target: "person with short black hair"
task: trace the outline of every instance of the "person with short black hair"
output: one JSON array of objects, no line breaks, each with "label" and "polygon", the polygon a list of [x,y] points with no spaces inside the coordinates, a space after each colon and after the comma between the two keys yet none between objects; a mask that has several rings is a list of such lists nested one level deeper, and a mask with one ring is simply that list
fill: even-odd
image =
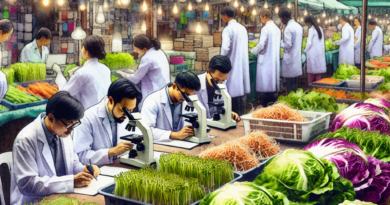
[{"label": "person with short black hair", "polygon": [[[2,19],[4,20],[0,20],[0,43],[3,43],[9,39],[13,32],[13,24],[7,19]],[[8,85],[6,75],[1,71],[2,63],[2,53],[1,44],[0,46],[0,102],[1,102],[8,90]]]},{"label": "person with short black hair", "polygon": [[232,98],[232,110],[240,115],[244,114],[246,94],[250,94],[250,86],[249,63],[248,44],[249,42],[247,29],[243,25],[239,23],[234,19],[235,13],[234,8],[230,7],[224,7],[221,12],[221,18],[224,22],[228,24],[223,30],[222,35],[221,55],[227,56],[230,60],[232,65],[232,69],[228,76],[227,81],[227,87]]},{"label": "person with short black hair", "polygon": [[21,53],[20,60],[23,63],[46,63],[47,57],[49,54],[49,50],[47,46],[51,45],[52,36],[51,32],[49,29],[45,28],[41,28],[32,42],[26,45],[23,49]]},{"label": "person with short black hair", "polygon": [[354,37],[354,46],[355,64],[358,69],[361,69],[361,41],[362,37],[361,22],[360,18],[356,17],[355,16],[354,22],[356,29]]},{"label": "person with short black hair", "polygon": [[[211,59],[209,63],[209,67],[205,73],[198,75],[200,81],[201,87],[197,93],[199,100],[206,109],[207,118],[211,119],[217,111],[215,106],[208,103],[219,102],[223,102],[223,99],[216,99],[214,98],[216,90],[212,82],[214,80],[218,84],[226,84],[227,79],[232,67],[230,60],[227,56],[217,55]],[[232,119],[239,121],[241,120],[238,114],[232,111]]]},{"label": "person with short black hair", "polygon": [[346,17],[341,15],[340,19],[340,23],[342,26],[342,38],[333,42],[334,45],[339,45],[339,58],[338,65],[345,63],[349,65],[355,65],[354,50],[354,31],[350,24],[346,21],[348,21]]},{"label": "person with short black hair", "polygon": [[285,27],[283,31],[284,37],[281,42],[280,47],[284,49],[284,53],[282,61],[282,77],[286,78],[287,88],[287,92],[296,91],[298,88],[298,77],[303,74],[302,65],[302,58],[301,60],[302,51],[303,29],[301,25],[291,18],[291,11],[287,8],[285,8],[280,11],[278,15]]},{"label": "person with short black hair", "polygon": [[141,110],[142,120],[152,129],[154,141],[164,141],[172,139],[181,140],[185,139],[187,137],[194,136],[194,131],[192,125],[184,126],[184,120],[180,115],[182,112],[182,104],[185,100],[184,96],[193,95],[201,88],[201,85],[198,76],[190,71],[181,71],[177,76],[174,83],[167,85],[158,91],[151,94],[145,98],[144,103]]},{"label": "person with short black hair", "polygon": [[119,133],[128,132],[124,129],[122,130],[118,130],[118,125],[123,123],[127,118],[123,109],[125,108],[131,112],[132,112],[138,102],[142,99],[142,95],[140,89],[132,82],[126,79],[119,79],[110,85],[107,96],[98,104],[85,111],[85,117],[81,120],[82,124],[76,129],[73,135],[75,150],[82,164],[88,164],[88,160],[91,159],[91,162],[99,166],[113,163],[113,160],[123,153],[132,149],[133,144],[129,142],[119,142],[119,137],[130,133],[119,135]]},{"label": "person with short black hair", "polygon": [[258,55],[257,60],[256,87],[256,91],[259,92],[260,99],[260,103],[264,108],[277,101],[278,93],[280,89],[280,54],[281,36],[281,32],[279,28],[270,17],[271,17],[270,13],[272,12],[267,9],[263,9],[260,13],[260,18],[264,26],[263,26],[258,44],[253,48],[251,50],[251,54]]},{"label": "person with short black hair", "polygon": [[371,59],[375,57],[381,57],[383,54],[383,32],[379,25],[378,27],[377,24],[377,22],[373,20],[370,20],[368,24],[369,24],[369,26],[373,31],[371,35],[372,36],[370,42],[369,42],[367,51],[369,52],[370,56]]},{"label": "person with short black hair", "polygon": [[[139,34],[134,39],[134,47],[137,52],[142,55],[138,68],[134,74],[128,74],[121,71],[118,71],[121,75],[130,80],[136,84],[141,83],[142,96],[146,97],[150,94],[160,89],[170,82],[170,67],[167,56],[161,49],[161,44],[159,40],[155,38],[151,38],[143,34]],[[138,105],[139,111],[142,107],[142,101]]]},{"label": "person with short black hair", "polygon": [[60,69],[59,65],[54,65],[53,70],[58,74],[55,81],[59,88],[59,90],[65,90],[72,94],[71,95],[76,97],[83,105],[85,109],[87,109],[94,105],[98,104],[106,95],[109,87],[111,84],[111,70],[105,65],[99,62],[99,60],[105,59],[105,44],[102,38],[96,35],[92,35],[87,37],[84,41],[82,49],[82,55],[83,59],[87,60],[82,66],[78,68],[70,78],[69,81],[66,80]]},{"label": "person with short black hair", "polygon": [[[80,125],[80,120],[84,115],[84,109],[82,104],[75,98],[65,91],[60,91],[52,96],[48,101],[45,113],[41,113],[35,120],[20,131],[15,140],[13,146],[13,162],[11,180],[11,204],[28,204],[49,195],[59,193],[69,193],[73,192],[74,188],[86,186],[90,184],[93,178],[86,166],[81,164],[77,155],[74,150],[72,138],[68,136],[72,133],[74,128]],[[98,177],[100,170],[96,165],[92,165],[94,177]]]}]

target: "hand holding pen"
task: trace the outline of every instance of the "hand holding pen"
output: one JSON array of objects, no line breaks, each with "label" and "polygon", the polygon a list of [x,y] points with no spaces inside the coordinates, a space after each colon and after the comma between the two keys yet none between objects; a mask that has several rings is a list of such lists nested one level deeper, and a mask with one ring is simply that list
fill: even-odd
[{"label": "hand holding pen", "polygon": [[100,175],[100,171],[98,167],[96,165],[92,165],[91,160],[89,160],[89,164],[87,165],[86,166],[84,170],[84,172],[86,172],[90,174],[97,180],[97,176]]}]

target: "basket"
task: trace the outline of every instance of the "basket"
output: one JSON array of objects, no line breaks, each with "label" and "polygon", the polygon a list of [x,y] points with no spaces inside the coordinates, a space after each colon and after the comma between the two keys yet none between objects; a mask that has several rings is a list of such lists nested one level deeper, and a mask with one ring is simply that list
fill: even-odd
[{"label": "basket", "polygon": [[4,100],[1,102],[1,106],[2,105],[6,107],[10,110],[15,110],[24,108],[31,107],[39,105],[46,104],[48,100],[46,99],[42,99],[41,97],[41,101],[30,103],[19,104],[15,104],[11,102],[6,99],[2,99]]},{"label": "basket", "polygon": [[[373,82],[368,83],[367,81],[365,84],[365,88],[368,89],[373,89],[379,84],[384,82],[384,77],[382,76],[375,76],[367,75],[366,78],[366,80],[370,80]],[[358,80],[352,80],[353,78],[359,76],[357,75],[353,75],[352,77],[346,80],[348,87],[356,88],[360,88],[360,79]]]},{"label": "basket", "polygon": [[250,132],[262,130],[266,132],[268,136],[280,140],[292,141],[301,142],[309,142],[310,139],[317,136],[322,133],[327,131],[329,127],[330,119],[331,112],[323,113],[325,112],[303,111],[299,111],[305,118],[309,120],[308,122],[296,122],[286,121],[267,119],[260,119],[252,117],[252,113],[242,116],[241,118],[244,124],[245,135],[249,134]]}]

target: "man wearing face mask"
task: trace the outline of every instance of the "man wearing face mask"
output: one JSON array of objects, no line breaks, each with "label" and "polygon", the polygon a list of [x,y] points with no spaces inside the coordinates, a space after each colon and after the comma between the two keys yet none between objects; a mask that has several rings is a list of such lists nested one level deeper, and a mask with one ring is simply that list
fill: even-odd
[{"label": "man wearing face mask", "polygon": [[132,82],[126,79],[119,79],[110,85],[107,96],[98,104],[86,110],[81,126],[76,129],[73,136],[75,150],[82,164],[88,164],[90,158],[92,164],[100,165],[111,164],[116,157],[132,149],[133,144],[129,142],[122,142],[118,143],[118,134],[117,125],[124,122],[126,118],[123,108],[127,108],[131,112],[135,108],[137,103],[142,99],[142,94],[138,87]]},{"label": "man wearing face mask", "polygon": [[[11,179],[11,204],[29,204],[37,199],[41,199],[46,196],[57,193],[72,193],[75,187],[81,187],[89,185],[93,178],[86,166],[81,164],[77,155],[74,151],[72,138],[68,137],[76,126],[80,125],[80,120],[84,114],[84,108],[80,102],[65,91],[60,91],[52,96],[49,100],[46,107],[46,113],[41,114],[31,123],[21,130],[14,142],[13,147],[13,163]],[[100,173],[98,166],[92,165],[93,169],[94,177],[97,177]]]},{"label": "man wearing face mask", "polygon": [[182,140],[187,137],[194,136],[194,131],[192,126],[190,125],[184,127],[184,120],[180,115],[182,112],[182,104],[189,95],[195,95],[200,88],[201,87],[199,79],[197,75],[189,71],[182,71],[177,76],[173,84],[169,84],[160,90],[153,93],[146,97],[143,104],[141,112],[143,121],[152,129],[154,141],[166,141],[171,139]]}]

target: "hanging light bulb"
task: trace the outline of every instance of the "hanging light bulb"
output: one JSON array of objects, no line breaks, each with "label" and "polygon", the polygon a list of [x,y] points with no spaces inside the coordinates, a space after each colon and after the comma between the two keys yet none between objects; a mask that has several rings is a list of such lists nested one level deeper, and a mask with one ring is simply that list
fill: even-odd
[{"label": "hanging light bulb", "polygon": [[388,14],[384,15],[387,17],[388,17]]},{"label": "hanging light bulb", "polygon": [[104,0],[103,8],[106,10],[108,9],[108,5],[107,0]]},{"label": "hanging light bulb", "polygon": [[58,5],[61,6],[64,4],[64,0],[58,0]]},{"label": "hanging light bulb", "polygon": [[192,4],[193,3],[189,2],[188,7],[188,11],[192,11]]},{"label": "hanging light bulb", "polygon": [[320,23],[320,19],[318,17],[317,22]]},{"label": "hanging light bulb", "polygon": [[349,18],[351,21],[353,19],[353,15],[351,14]]},{"label": "hanging light bulb", "polygon": [[144,0],[142,6],[143,13],[144,12],[148,11],[147,10],[147,5],[145,0]]},{"label": "hanging light bulb", "polygon": [[96,17],[96,23],[101,24],[105,23],[105,17],[103,11],[103,5],[99,5],[98,9],[98,13]]},{"label": "hanging light bulb", "polygon": [[200,34],[202,31],[200,23],[201,22],[197,22],[196,31],[196,33]]},{"label": "hanging light bulb", "polygon": [[83,11],[86,9],[85,4],[81,4],[80,6],[80,10]]},{"label": "hanging light bulb", "polygon": [[378,21],[378,18],[375,18],[375,21]]},{"label": "hanging light bulb", "polygon": [[146,23],[144,19],[142,22],[141,29],[142,31],[146,32]]},{"label": "hanging light bulb", "polygon": [[254,8],[253,7],[252,14],[254,17],[257,13],[256,9]]},{"label": "hanging light bulb", "polygon": [[129,0],[121,0],[121,3],[125,5],[129,4],[130,3]]},{"label": "hanging light bulb", "polygon": [[371,19],[372,18],[370,14],[368,17],[368,19]]},{"label": "hanging light bulb", "polygon": [[255,4],[255,0],[250,0],[249,3],[250,5],[254,5]]},{"label": "hanging light bulb", "polygon": [[238,3],[237,0],[235,0],[234,3],[233,7],[234,6],[236,9],[238,7]]},{"label": "hanging light bulb", "polygon": [[241,9],[241,12],[244,12],[244,8],[242,4],[240,11]]},{"label": "hanging light bulb", "polygon": [[307,16],[308,13],[306,9],[304,11],[304,16]]},{"label": "hanging light bulb", "polygon": [[205,11],[209,11],[209,6],[208,2],[206,2],[205,9]]},{"label": "hanging light bulb", "polygon": [[325,20],[325,24],[328,24],[328,20]]},{"label": "hanging light bulb", "polygon": [[326,12],[324,10],[322,17],[325,18],[326,16]]},{"label": "hanging light bulb", "polygon": [[159,16],[160,15],[162,14],[162,10],[161,5],[159,5],[158,12]]},{"label": "hanging light bulb", "polygon": [[279,7],[277,5],[275,8],[275,13],[278,14],[279,12]]},{"label": "hanging light bulb", "polygon": [[176,14],[178,13],[178,8],[176,3],[175,2],[173,9],[173,13]]},{"label": "hanging light bulb", "polygon": [[267,9],[268,9],[268,5],[267,1],[265,1],[264,8]]},{"label": "hanging light bulb", "polygon": [[49,0],[43,0],[43,4],[44,6],[48,6],[49,4]]},{"label": "hanging light bulb", "polygon": [[336,21],[340,19],[339,18],[338,16],[334,17],[336,18]]},{"label": "hanging light bulb", "polygon": [[302,16],[301,18],[301,22],[304,22],[304,20]]},{"label": "hanging light bulb", "polygon": [[289,1],[287,6],[290,10],[291,8],[291,3]]},{"label": "hanging light bulb", "polygon": [[121,0],[117,0],[117,4],[120,5],[122,4]]}]

